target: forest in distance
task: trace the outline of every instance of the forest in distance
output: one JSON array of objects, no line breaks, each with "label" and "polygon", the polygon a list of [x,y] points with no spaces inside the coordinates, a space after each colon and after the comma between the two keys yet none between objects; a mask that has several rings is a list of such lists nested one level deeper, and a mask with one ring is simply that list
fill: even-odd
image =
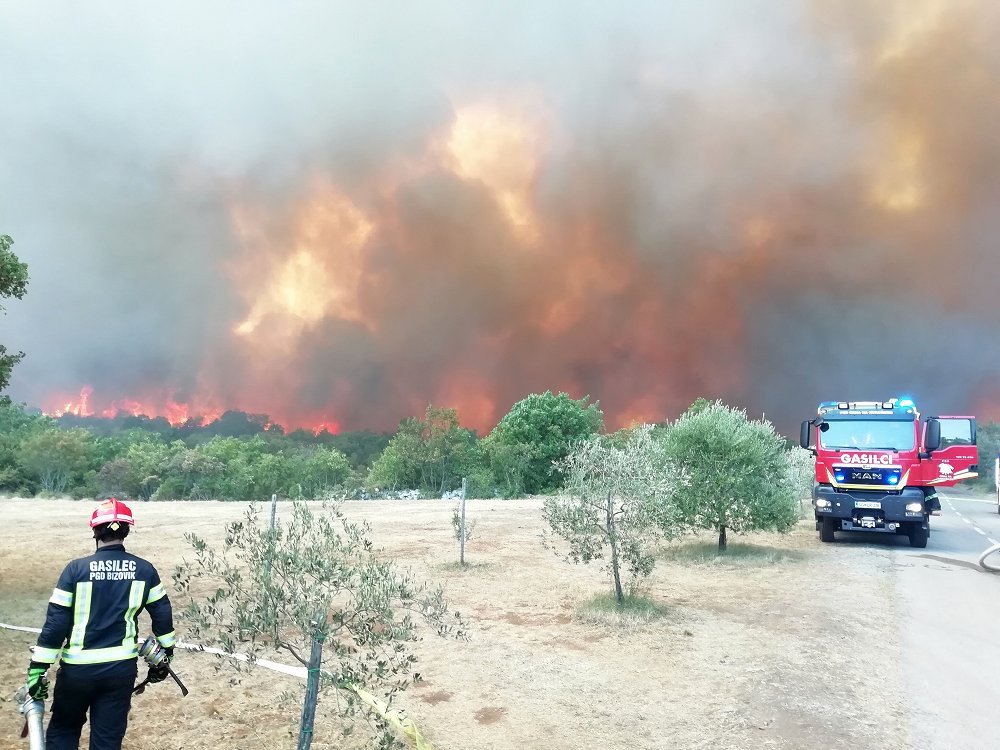
[{"label": "forest in distance", "polygon": [[[55,419],[16,402],[0,406],[0,494],[16,496],[63,495],[92,498],[116,495],[137,499],[212,499],[244,501],[278,496],[297,499],[364,498],[417,490],[425,497],[438,497],[457,490],[466,477],[470,497],[509,497],[557,492],[563,484],[557,465],[579,440],[605,432],[600,405],[562,393],[531,394],[517,403],[484,438],[461,425],[455,409],[428,406],[423,416],[403,419],[394,434],[297,430],[287,433],[264,416],[229,410],[205,426],[193,420],[176,427],[165,419],[121,414],[113,418],[67,414]],[[992,460],[1000,447],[1000,424],[979,424],[980,485],[992,486]],[[699,398],[690,408],[695,409],[709,402]]]}]

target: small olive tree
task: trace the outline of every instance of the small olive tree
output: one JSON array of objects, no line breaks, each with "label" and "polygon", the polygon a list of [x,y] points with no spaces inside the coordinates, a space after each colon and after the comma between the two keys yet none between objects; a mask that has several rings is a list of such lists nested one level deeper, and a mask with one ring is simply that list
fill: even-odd
[{"label": "small olive tree", "polygon": [[670,488],[664,452],[661,445],[652,438],[652,426],[644,425],[612,435],[593,436],[578,443],[558,467],[565,477],[564,494],[548,498],[543,505],[543,514],[552,532],[569,543],[568,559],[575,563],[584,563],[607,558],[607,570],[612,580],[617,604],[621,607],[626,599],[622,581],[624,571],[631,589],[639,579],[651,574],[655,560],[650,550],[656,541],[674,533],[676,516],[667,501]]},{"label": "small olive tree", "polygon": [[[183,615],[192,638],[206,645],[216,645],[229,654],[246,653],[252,663],[267,650],[285,650],[310,671],[298,748],[309,748],[316,701],[320,692],[332,688],[345,689],[337,703],[345,734],[353,730],[353,718],[361,705],[355,689],[392,696],[420,677],[412,670],[416,659],[406,644],[417,639],[420,621],[444,636],[464,636],[464,624],[458,612],[450,616],[440,588],[431,590],[415,582],[391,562],[380,559],[368,537],[368,526],[350,523],[335,505],[326,504],[316,513],[303,503],[294,503],[290,520],[273,528],[261,521],[260,509],[252,504],[242,520],[229,524],[221,551],[191,533],[184,535],[194,550],[194,560],[183,562],[172,575],[177,588],[187,600]],[[376,721],[376,738],[380,747],[393,747],[394,741],[385,722]]]},{"label": "small olive tree", "polygon": [[785,457],[788,463],[791,481],[799,504],[799,518],[804,517],[805,509],[804,500],[811,497],[812,490],[815,484],[815,476],[816,472],[814,456],[808,451],[798,446],[792,446],[786,450]]},{"label": "small olive tree", "polygon": [[795,475],[782,438],[777,435],[769,422],[748,420],[744,411],[716,402],[708,404],[698,403],[662,433],[662,441],[675,476],[671,489],[672,503],[688,526],[717,531],[720,552],[727,547],[727,530],[742,533],[758,530],[786,531],[797,522],[799,513],[797,502],[801,479]]}]

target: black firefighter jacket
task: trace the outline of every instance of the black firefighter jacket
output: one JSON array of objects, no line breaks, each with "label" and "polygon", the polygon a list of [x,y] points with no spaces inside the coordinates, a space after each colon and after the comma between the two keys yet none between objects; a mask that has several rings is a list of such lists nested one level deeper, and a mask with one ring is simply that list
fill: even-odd
[{"label": "black firefighter jacket", "polygon": [[91,556],[71,561],[63,571],[49,601],[45,623],[34,650],[33,661],[50,664],[61,658],[61,665],[97,678],[127,665],[133,670],[138,653],[137,615],[144,608],[150,615],[153,633],[162,647],[174,647],[176,639],[173,627],[171,605],[156,570],[150,562],[126,552],[122,543],[103,546]]}]

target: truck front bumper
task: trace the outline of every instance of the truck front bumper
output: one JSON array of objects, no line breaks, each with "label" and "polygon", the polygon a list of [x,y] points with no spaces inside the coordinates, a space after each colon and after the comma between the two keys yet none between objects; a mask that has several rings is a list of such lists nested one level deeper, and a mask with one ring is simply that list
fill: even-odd
[{"label": "truck front bumper", "polygon": [[889,493],[878,491],[838,491],[829,485],[815,485],[812,502],[818,525],[826,516],[840,521],[839,529],[888,533],[896,533],[916,522],[926,526],[927,522],[924,491],[916,487],[907,487],[898,493]]}]

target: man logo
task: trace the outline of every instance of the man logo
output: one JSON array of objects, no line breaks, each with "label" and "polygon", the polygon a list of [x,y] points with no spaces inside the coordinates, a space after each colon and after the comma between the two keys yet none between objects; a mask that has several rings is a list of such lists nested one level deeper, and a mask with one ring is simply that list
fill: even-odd
[{"label": "man logo", "polygon": [[882,477],[880,473],[865,471],[854,471],[851,475],[852,481],[881,481]]}]

